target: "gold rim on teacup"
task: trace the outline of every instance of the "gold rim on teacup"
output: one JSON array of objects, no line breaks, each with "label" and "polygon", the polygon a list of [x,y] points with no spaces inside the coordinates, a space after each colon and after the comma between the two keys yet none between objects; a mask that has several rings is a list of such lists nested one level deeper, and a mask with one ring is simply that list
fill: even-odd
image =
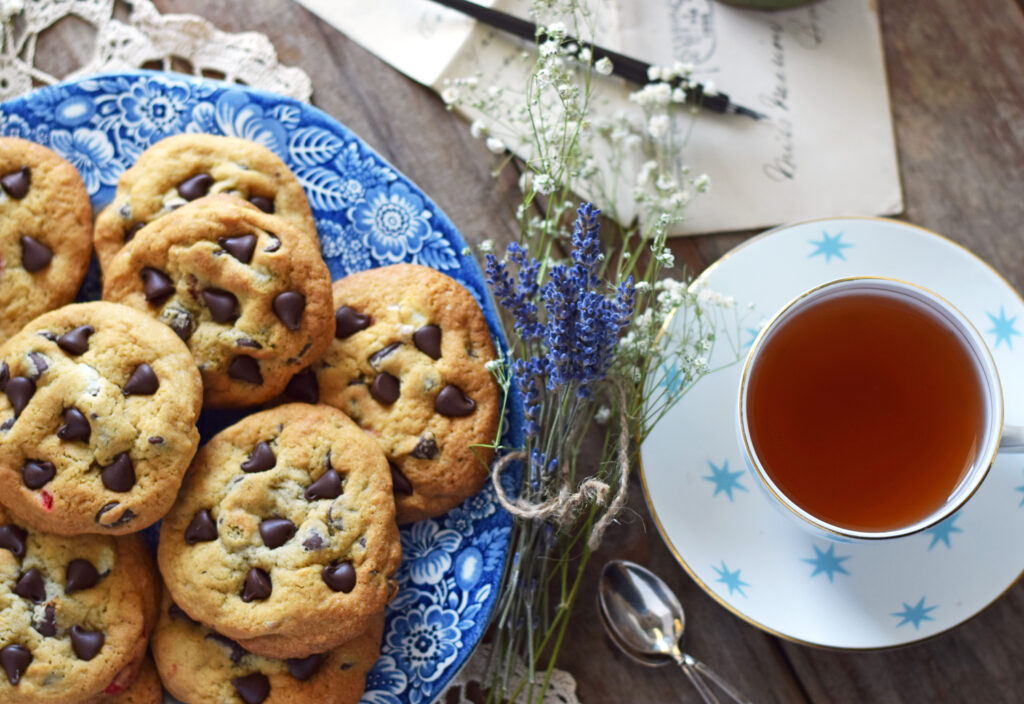
[{"label": "gold rim on teacup", "polygon": [[[747,466],[763,489],[767,491],[775,504],[800,521],[802,525],[823,536],[844,541],[880,540],[899,538],[932,528],[956,512],[977,490],[987,475],[998,451],[1003,430],[1003,397],[998,371],[989,349],[979,331],[959,310],[943,297],[923,287],[904,280],[880,276],[852,276],[829,281],[803,292],[781,307],[763,326],[754,341],[744,363],[740,381],[737,408],[739,416],[738,428]],[[837,526],[810,513],[791,500],[773,481],[761,463],[751,441],[747,415],[747,395],[749,374],[770,331],[795,311],[840,288],[866,287],[914,297],[918,302],[928,305],[948,324],[957,330],[974,358],[984,387],[986,412],[984,439],[972,465],[941,507],[924,518],[902,527],[883,531],[861,531]]]}]

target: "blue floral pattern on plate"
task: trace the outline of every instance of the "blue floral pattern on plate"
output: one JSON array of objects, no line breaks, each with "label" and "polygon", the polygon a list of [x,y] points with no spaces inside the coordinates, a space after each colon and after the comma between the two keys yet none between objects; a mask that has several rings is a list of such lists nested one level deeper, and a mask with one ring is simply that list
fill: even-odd
[{"label": "blue floral pattern on plate", "polygon": [[[119,175],[150,145],[170,135],[186,132],[235,136],[253,140],[274,151],[289,165],[305,188],[316,220],[322,252],[333,279],[368,268],[402,262],[420,263],[442,271],[464,284],[481,304],[494,338],[504,347],[498,319],[480,271],[452,223],[420,190],[335,120],[316,108],[263,91],[178,75],[140,71],[96,76],[48,87],[0,105],[0,134],[30,139],[50,147],[79,169],[96,211],[111,201]],[[462,665],[481,638],[494,605],[509,546],[511,517],[497,506],[493,488],[489,486],[445,516],[402,527],[401,538],[405,557],[398,574],[400,593],[389,606],[381,657],[368,677],[365,704],[419,704],[433,700]],[[507,444],[517,444],[521,431],[518,403],[509,410]],[[98,275],[93,266],[79,298],[97,298]],[[204,432],[216,431],[238,414],[204,418]]]}]

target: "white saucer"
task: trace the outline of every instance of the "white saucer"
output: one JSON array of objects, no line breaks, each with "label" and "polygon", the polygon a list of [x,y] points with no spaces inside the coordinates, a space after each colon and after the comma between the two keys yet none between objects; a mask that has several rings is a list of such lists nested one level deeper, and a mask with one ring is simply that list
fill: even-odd
[{"label": "white saucer", "polygon": [[[980,489],[960,511],[934,529],[885,543],[853,544],[816,539],[775,508],[746,471],[735,427],[735,407],[741,364],[737,363],[706,376],[661,420],[642,447],[644,492],[660,533],[686,571],[716,600],[741,618],[773,634],[806,644],[845,649],[885,648],[923,640],[961,624],[992,603],[1021,577],[1024,565],[1024,454],[1000,453]],[[1024,301],[992,268],[954,242],[917,227],[885,219],[846,218],[812,221],[767,232],[730,252],[701,276],[712,290],[735,298],[740,315],[739,352],[744,356],[761,322],[801,291],[836,278],[854,275],[880,275],[907,280],[931,289],[951,302],[979,329],[992,351],[1002,381],[1006,424],[1024,425]],[[736,351],[719,342],[710,361],[713,368],[736,358]]]}]

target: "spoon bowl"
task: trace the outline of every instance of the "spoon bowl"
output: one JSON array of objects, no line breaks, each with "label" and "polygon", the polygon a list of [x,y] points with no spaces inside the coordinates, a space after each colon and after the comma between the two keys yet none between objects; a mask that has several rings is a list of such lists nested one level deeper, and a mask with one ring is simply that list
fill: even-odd
[{"label": "spoon bowl", "polygon": [[718,701],[705,678],[713,682],[735,702],[746,704],[750,702],[704,664],[681,650],[681,642],[685,627],[685,613],[679,600],[664,581],[642,566],[625,560],[612,560],[603,567],[598,589],[598,603],[601,620],[610,638],[621,651],[635,661],[646,666],[661,666],[675,662],[691,681],[706,704],[717,704]]}]

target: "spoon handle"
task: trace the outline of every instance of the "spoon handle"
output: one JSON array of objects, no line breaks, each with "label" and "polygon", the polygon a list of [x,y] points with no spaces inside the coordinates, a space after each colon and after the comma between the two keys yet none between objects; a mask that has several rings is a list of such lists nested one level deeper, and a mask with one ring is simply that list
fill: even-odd
[{"label": "spoon handle", "polygon": [[684,659],[679,661],[679,665],[682,670],[690,680],[705,704],[719,704],[718,700],[711,691],[705,681],[698,673],[694,665]]},{"label": "spoon handle", "polygon": [[[738,704],[752,704],[752,702],[745,697],[702,662],[684,653],[680,666],[686,671],[689,668],[695,671],[699,680],[701,674],[713,682],[735,702]],[[702,681],[705,688],[708,686]]]}]

